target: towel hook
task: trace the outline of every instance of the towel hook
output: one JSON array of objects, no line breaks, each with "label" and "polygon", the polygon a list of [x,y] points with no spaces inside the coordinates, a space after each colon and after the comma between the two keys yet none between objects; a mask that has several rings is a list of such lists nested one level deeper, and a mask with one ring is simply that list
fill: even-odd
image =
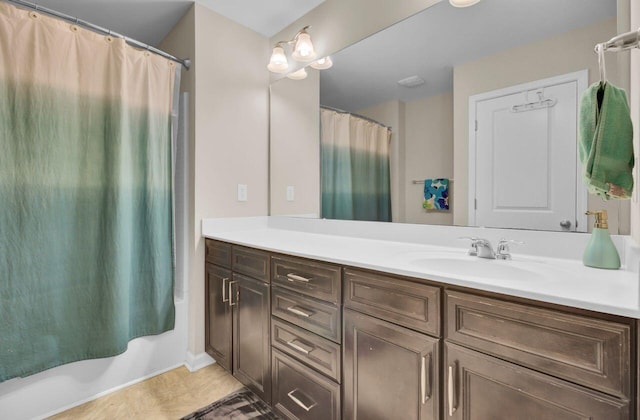
[{"label": "towel hook", "polygon": [[605,52],[605,48],[604,44],[600,43],[601,44],[597,44],[596,49],[598,56],[598,60],[600,80],[601,83],[606,83],[607,79],[606,74]]}]

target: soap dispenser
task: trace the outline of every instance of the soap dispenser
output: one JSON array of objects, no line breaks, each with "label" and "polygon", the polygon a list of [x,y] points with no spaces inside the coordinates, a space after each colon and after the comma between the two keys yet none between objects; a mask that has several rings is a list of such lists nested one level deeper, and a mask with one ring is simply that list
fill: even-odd
[{"label": "soap dispenser", "polygon": [[607,269],[620,269],[620,260],[618,252],[612,240],[608,231],[607,210],[601,210],[599,211],[589,211],[585,214],[595,216],[595,223],[593,231],[583,255],[583,264],[586,266]]}]

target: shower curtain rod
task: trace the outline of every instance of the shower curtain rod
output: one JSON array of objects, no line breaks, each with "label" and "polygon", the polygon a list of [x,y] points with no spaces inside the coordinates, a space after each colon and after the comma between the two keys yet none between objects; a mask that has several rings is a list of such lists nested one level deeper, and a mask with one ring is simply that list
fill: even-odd
[{"label": "shower curtain rod", "polygon": [[147,44],[133,39],[105,28],[66,14],[22,0],[2,0],[4,1],[35,10],[37,12],[42,12],[55,17],[59,18],[102,34],[124,39],[127,44],[149,51],[181,64],[188,70],[190,69],[191,61],[189,58],[185,59],[181,59]]},{"label": "shower curtain rod", "polygon": [[328,109],[329,110],[340,113],[353,115],[353,116],[378,124],[387,129],[392,130],[392,127],[388,126],[385,125],[375,120],[368,117],[351,112],[332,107],[323,105],[321,105],[320,108]]}]

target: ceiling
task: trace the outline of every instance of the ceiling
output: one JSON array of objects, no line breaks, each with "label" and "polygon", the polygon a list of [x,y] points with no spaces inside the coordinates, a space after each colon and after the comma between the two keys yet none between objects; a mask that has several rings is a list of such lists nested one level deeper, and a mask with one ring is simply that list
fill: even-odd
[{"label": "ceiling", "polygon": [[[616,0],[484,0],[472,7],[460,9],[452,7],[446,0],[331,56],[335,66],[320,73],[320,98],[322,104],[349,111],[355,111],[390,100],[410,101],[452,90],[453,83],[453,67],[510,48],[529,43],[616,16]],[[416,75],[427,81],[424,85],[413,88],[400,87],[396,81]],[[531,57],[531,65],[544,65],[537,62],[535,57]]]},{"label": "ceiling", "polygon": [[[78,18],[151,45],[157,46],[186,12],[194,2],[185,0],[27,0],[37,4]],[[220,14],[269,38],[323,2],[325,0],[195,0]]]}]

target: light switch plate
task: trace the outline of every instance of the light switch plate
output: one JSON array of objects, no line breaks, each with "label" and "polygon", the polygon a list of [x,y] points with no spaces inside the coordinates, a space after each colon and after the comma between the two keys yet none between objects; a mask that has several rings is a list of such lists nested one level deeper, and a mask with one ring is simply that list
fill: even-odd
[{"label": "light switch plate", "polygon": [[294,201],[295,199],[295,195],[294,197],[295,191],[295,190],[294,186],[287,186],[286,191],[286,197],[287,201]]},{"label": "light switch plate", "polygon": [[248,199],[248,189],[247,184],[238,184],[237,187],[237,200],[240,201],[247,201]]}]

